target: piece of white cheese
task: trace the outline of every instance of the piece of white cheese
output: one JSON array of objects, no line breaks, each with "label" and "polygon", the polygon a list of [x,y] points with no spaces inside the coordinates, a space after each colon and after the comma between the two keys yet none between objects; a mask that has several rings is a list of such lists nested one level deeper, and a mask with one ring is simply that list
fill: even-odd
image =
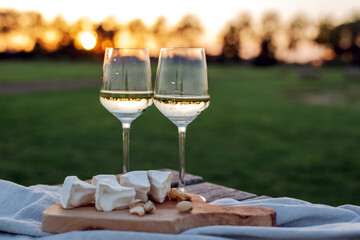
[{"label": "piece of white cheese", "polygon": [[60,203],[63,208],[68,209],[90,204],[94,202],[94,196],[96,188],[96,187],[86,182],[80,180],[78,177],[74,176],[69,176],[67,177],[66,177],[63,185],[62,194],[60,198]]},{"label": "piece of white cheese", "polygon": [[95,206],[98,211],[111,211],[117,209],[124,209],[129,207],[131,201],[135,199],[136,191],[132,188],[121,186],[116,182],[108,178],[103,178],[98,181],[96,186],[95,201]]},{"label": "piece of white cheese", "polygon": [[146,171],[132,171],[120,176],[120,185],[128,187],[132,187],[135,189],[136,193],[136,199],[140,199],[145,202],[148,200],[148,195],[147,195],[150,190],[150,183],[148,179],[148,175]]},{"label": "piece of white cheese", "polygon": [[118,181],[115,175],[106,174],[103,174],[94,176],[93,177],[91,181],[91,184],[96,186],[98,181],[102,180],[103,179],[108,179],[116,183],[118,183]]},{"label": "piece of white cheese", "polygon": [[171,188],[172,175],[171,172],[166,172],[151,170],[149,171],[148,172],[148,178],[151,186],[149,194],[149,197],[154,200],[160,203],[162,203],[166,198]]}]

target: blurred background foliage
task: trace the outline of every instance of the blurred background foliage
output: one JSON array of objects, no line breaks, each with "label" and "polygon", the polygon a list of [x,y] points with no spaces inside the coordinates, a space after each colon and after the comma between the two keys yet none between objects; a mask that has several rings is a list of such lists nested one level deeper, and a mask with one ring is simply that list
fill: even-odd
[{"label": "blurred background foliage", "polygon": [[[201,20],[193,14],[186,14],[174,25],[167,24],[167,19],[161,16],[150,26],[146,25],[141,19],[135,19],[123,24],[118,23],[114,16],[109,16],[100,22],[96,23],[87,18],[82,18],[71,24],[67,23],[60,15],[49,22],[44,19],[39,12],[21,12],[10,9],[1,9],[0,14],[0,59],[19,57],[25,58],[44,57],[55,59],[67,57],[79,59],[89,58],[101,60],[106,47],[148,47],[152,56],[156,58],[161,47],[201,47],[203,43],[198,41],[205,31]],[[207,49],[209,57],[208,61],[220,62],[229,61],[246,61],[263,66],[273,65],[278,62],[295,63],[311,62],[315,66],[326,64],[360,64],[360,14],[354,12],[352,17],[340,24],[334,24],[330,17],[324,17],[316,22],[311,20],[305,15],[299,13],[287,22],[281,22],[279,14],[275,12],[265,12],[259,26],[254,26],[254,20],[249,12],[239,14],[225,24],[218,36],[221,50]],[[303,58],[299,57],[299,51],[314,52],[314,56]]]}]

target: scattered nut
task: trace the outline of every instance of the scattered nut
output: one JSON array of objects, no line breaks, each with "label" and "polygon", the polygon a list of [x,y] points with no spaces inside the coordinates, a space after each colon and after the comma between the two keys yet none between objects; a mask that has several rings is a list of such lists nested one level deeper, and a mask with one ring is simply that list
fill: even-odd
[{"label": "scattered nut", "polygon": [[178,198],[177,200],[180,201],[191,201],[192,199],[192,198],[189,194],[183,193],[179,193]]},{"label": "scattered nut", "polygon": [[129,207],[130,208],[132,208],[136,206],[140,206],[143,207],[144,205],[144,201],[143,201],[139,199],[135,199],[131,201]]},{"label": "scattered nut", "polygon": [[175,188],[171,188],[171,189],[168,194],[169,198],[172,200],[177,200],[178,198],[179,193],[177,189]]},{"label": "scattered nut", "polygon": [[188,194],[185,194],[185,196],[186,200],[191,201],[192,200],[192,196]]},{"label": "scattered nut", "polygon": [[146,202],[143,207],[144,207],[144,209],[146,213],[150,213],[154,211],[155,211],[156,207],[155,209],[155,206],[152,201],[151,202],[150,200]]},{"label": "scattered nut", "polygon": [[170,200],[185,201],[191,201],[192,199],[191,195],[187,194],[188,193],[179,192],[176,188],[172,188],[169,192],[168,197],[169,195]]},{"label": "scattered nut", "polygon": [[191,212],[193,209],[192,203],[188,201],[181,201],[177,203],[176,207],[180,212],[185,213]]},{"label": "scattered nut", "polygon": [[145,211],[143,207],[141,206],[136,206],[131,208],[130,207],[129,213],[130,211],[130,214],[134,215],[143,216],[145,215]]},{"label": "scattered nut", "polygon": [[185,201],[185,193],[180,192],[177,199],[179,201]]}]

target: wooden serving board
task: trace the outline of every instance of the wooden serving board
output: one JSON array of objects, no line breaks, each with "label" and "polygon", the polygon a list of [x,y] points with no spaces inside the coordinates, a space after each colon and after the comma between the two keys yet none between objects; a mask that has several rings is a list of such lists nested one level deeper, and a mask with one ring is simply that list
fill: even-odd
[{"label": "wooden serving board", "polygon": [[192,193],[193,212],[189,213],[179,213],[176,208],[177,201],[166,200],[163,204],[156,203],[156,212],[141,217],[129,214],[129,209],[119,210],[108,212],[101,212],[97,211],[94,205],[90,205],[72,209],[63,209],[59,202],[44,211],[42,215],[42,227],[43,231],[54,233],[60,233],[78,230],[116,230],[163,233],[178,233],[192,228],[215,225],[276,226],[276,213],[274,209],[263,207],[241,206],[228,207],[212,205],[204,202],[200,196]]}]

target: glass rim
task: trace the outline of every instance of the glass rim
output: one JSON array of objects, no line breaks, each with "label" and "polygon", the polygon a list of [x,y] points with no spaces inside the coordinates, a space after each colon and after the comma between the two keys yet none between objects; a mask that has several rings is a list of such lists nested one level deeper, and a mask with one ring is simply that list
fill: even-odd
[{"label": "glass rim", "polygon": [[106,50],[110,49],[117,50],[148,50],[148,48],[118,48],[106,47],[105,51]]},{"label": "glass rim", "polygon": [[170,47],[168,48],[163,48],[159,49],[162,51],[163,50],[204,50],[204,48],[199,48],[193,47],[195,48],[189,47]]}]

